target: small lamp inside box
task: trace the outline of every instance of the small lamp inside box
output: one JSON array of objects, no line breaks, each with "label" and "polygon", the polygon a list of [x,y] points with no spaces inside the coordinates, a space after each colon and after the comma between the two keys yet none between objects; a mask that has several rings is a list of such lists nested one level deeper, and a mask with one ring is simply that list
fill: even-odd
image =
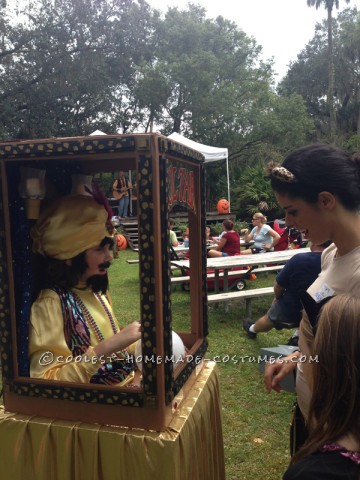
[{"label": "small lamp inside box", "polygon": [[[0,306],[1,352],[5,408],[9,411],[73,420],[88,421],[157,430],[165,429],[174,414],[174,407],[195,381],[207,344],[206,266],[204,182],[203,156],[157,134],[144,135],[140,134],[24,141],[0,144],[1,178],[1,223],[4,227],[0,237],[0,263],[7,275],[2,275],[0,288],[2,293]],[[111,178],[120,170],[136,171],[137,197],[137,214],[139,245],[139,299],[142,330],[142,357],[151,360],[142,364],[142,374],[137,370],[134,381],[128,386],[122,387],[30,378],[29,373],[28,346],[29,317],[38,273],[34,267],[29,233],[37,214],[25,210],[24,200],[35,200],[43,208],[57,198],[65,196],[75,191],[87,195],[90,178]],[[172,336],[173,324],[171,307],[170,258],[168,235],[169,210],[179,205],[187,209],[191,234],[190,262],[191,268],[189,307],[190,331],[178,332],[186,348],[186,360],[175,369],[172,360]],[[124,294],[111,288],[111,295]]]}]

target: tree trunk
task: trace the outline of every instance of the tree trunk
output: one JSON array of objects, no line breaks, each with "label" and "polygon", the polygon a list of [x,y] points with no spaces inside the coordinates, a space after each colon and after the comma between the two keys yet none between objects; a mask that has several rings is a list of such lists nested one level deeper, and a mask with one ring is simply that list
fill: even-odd
[{"label": "tree trunk", "polygon": [[334,70],[333,46],[332,17],[332,8],[327,8],[328,14],[328,83],[328,99],[327,99],[329,111],[329,122],[330,138],[331,142],[334,142],[336,134],[336,114],[334,104],[335,79]]}]

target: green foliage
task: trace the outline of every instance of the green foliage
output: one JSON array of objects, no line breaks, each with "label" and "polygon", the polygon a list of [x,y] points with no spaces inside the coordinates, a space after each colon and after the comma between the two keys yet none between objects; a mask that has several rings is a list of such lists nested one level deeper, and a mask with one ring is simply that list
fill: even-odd
[{"label": "green foliage", "polygon": [[[332,18],[331,25],[332,54],[329,58],[329,36],[328,21],[318,25],[314,37],[299,55],[297,61],[292,63],[287,75],[280,84],[278,88],[279,95],[288,95],[296,93],[302,96],[305,102],[308,112],[314,120],[316,128],[316,136],[313,140],[324,141],[329,139],[330,128],[329,123],[331,105],[328,101],[330,81],[335,83],[332,89],[334,112],[336,119],[336,143],[341,146],[348,137],[360,131],[360,121],[358,113],[360,108],[358,91],[359,87],[358,66],[359,62],[360,14],[357,9],[347,9],[340,13],[336,19]],[[329,79],[329,61],[333,63],[334,79]],[[320,5],[325,5],[324,1],[316,1]],[[315,5],[315,0],[310,3]]]},{"label": "green foliage", "polygon": [[188,227],[187,223],[179,222],[175,224],[175,230],[180,232],[181,236],[182,236]]},{"label": "green foliage", "polygon": [[259,211],[269,217],[274,218],[280,215],[281,217],[281,212],[277,203],[273,192],[270,186],[270,182],[264,178],[264,171],[265,163],[261,161],[254,165],[247,167],[240,175],[237,186],[233,188],[232,205],[233,210],[237,212],[237,215],[241,218],[247,217]]},{"label": "green foliage", "polygon": [[[233,22],[220,16],[215,19],[207,18],[205,8],[190,3],[186,8],[171,8],[162,16],[145,2],[132,0],[59,0],[53,2],[34,0],[31,8],[14,13],[11,8],[22,8],[20,2],[1,10],[0,23],[3,33],[0,51],[0,135],[4,138],[26,138],[85,135],[98,128],[108,133],[119,132],[128,133],[158,130],[165,134],[176,131],[204,144],[228,147],[232,204],[241,215],[251,213],[260,200],[257,191],[250,191],[243,199],[239,194],[243,186],[242,176],[248,167],[263,161],[274,160],[281,161],[289,150],[314,140],[324,138],[328,129],[329,107],[325,100],[328,86],[327,69],[327,33],[325,25],[318,28],[316,35],[292,66],[276,94],[271,61],[261,61],[261,47]],[[334,55],[336,70],[338,141],[345,142],[360,130],[358,83],[358,62],[359,17],[355,8],[342,13],[334,24]],[[227,197],[226,166],[220,162],[206,167],[208,210],[215,209],[218,198]],[[101,181],[106,192],[111,190],[110,180],[104,177]]]},{"label": "green foliage", "polygon": [[112,186],[116,177],[114,174],[110,173],[102,173],[100,174],[96,174],[94,177],[94,181],[98,184],[100,188],[107,196],[111,197],[112,195]]},{"label": "green foliage", "polygon": [[[210,226],[211,232],[213,236],[219,236],[223,231],[222,222],[217,222],[211,224],[207,225]],[[245,228],[249,227],[248,226],[247,222],[238,221],[234,221],[234,230],[240,233],[241,229]]]},{"label": "green foliage", "polygon": [[234,224],[234,230],[240,233],[241,230],[245,228],[248,228],[248,223],[244,221],[236,221]]},{"label": "green foliage", "polygon": [[[14,26],[7,19],[5,34],[2,38],[0,92],[0,132],[3,124],[8,136],[24,138],[83,135],[100,127],[109,132],[114,126],[115,111],[120,105],[123,110],[129,104],[124,99],[133,81],[135,62],[149,56],[146,39],[151,32],[149,6],[125,0],[60,0],[55,3],[35,0],[30,11],[24,10],[19,17],[27,20]],[[136,30],[136,42],[134,36]]]},{"label": "green foliage", "polygon": [[211,234],[214,236],[219,236],[223,231],[222,222],[217,222],[209,225],[211,230]]},{"label": "green foliage", "polygon": [[351,153],[355,154],[359,154],[360,150],[360,134],[356,135],[354,135],[348,139],[348,140],[345,146]]}]

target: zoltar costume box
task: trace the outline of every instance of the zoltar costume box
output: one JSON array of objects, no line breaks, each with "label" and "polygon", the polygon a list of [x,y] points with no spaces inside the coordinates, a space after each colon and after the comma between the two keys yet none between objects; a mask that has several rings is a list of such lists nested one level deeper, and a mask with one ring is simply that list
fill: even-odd
[{"label": "zoltar costume box", "polygon": [[[181,402],[177,397],[185,398],[203,365],[202,359],[207,347],[206,337],[208,332],[207,315],[204,174],[203,155],[157,134],[135,134],[131,135],[112,135],[10,142],[0,144],[1,189],[0,302],[1,362],[2,368],[5,411],[60,419],[93,422],[162,431],[168,426]],[[189,331],[178,332],[186,348],[188,360],[175,368],[171,361],[150,361],[142,364],[142,374],[137,370],[133,383],[124,387],[44,380],[30,377],[28,351],[29,316],[33,299],[33,288],[35,275],[30,231],[40,210],[55,199],[70,194],[74,186],[74,178],[90,177],[115,173],[122,170],[136,171],[138,230],[139,242],[139,295],[141,319],[142,358],[172,358],[172,342],[171,273],[168,234],[169,215],[174,206],[181,205],[187,209],[191,234],[190,262],[191,268],[189,311]],[[112,296],[127,294],[111,289]]]}]

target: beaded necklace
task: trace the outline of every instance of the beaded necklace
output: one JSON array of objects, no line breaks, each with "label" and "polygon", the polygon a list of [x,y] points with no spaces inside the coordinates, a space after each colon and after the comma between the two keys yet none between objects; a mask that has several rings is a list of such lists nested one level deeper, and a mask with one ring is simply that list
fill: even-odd
[{"label": "beaded necklace", "polygon": [[[75,299],[83,313],[88,325],[92,330],[95,336],[99,343],[103,341],[104,337],[97,324],[82,300],[77,293],[73,291],[73,294]],[[118,333],[119,330],[116,325],[115,320],[113,316],[102,298],[98,293],[94,293],[95,297],[99,300],[106,314],[110,321],[111,326],[114,334]]]}]

